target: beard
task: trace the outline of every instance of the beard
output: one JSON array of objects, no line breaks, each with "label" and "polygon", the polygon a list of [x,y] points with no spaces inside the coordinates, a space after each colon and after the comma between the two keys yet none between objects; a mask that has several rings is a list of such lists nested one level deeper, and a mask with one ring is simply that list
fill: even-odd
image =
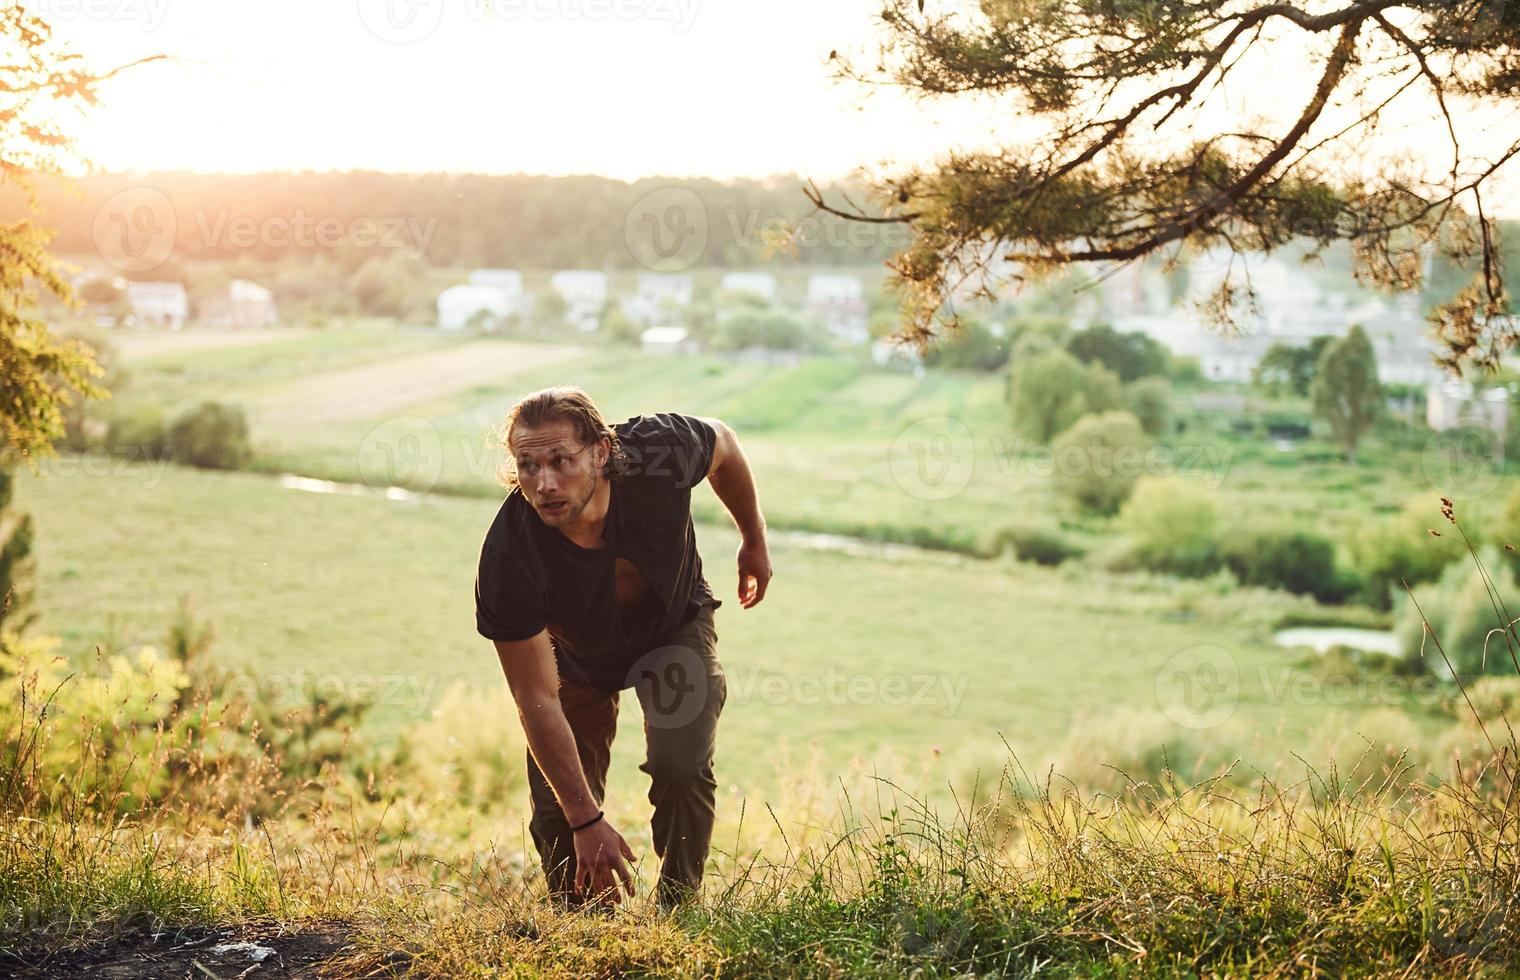
[{"label": "beard", "polygon": [[573,522],[578,519],[593,497],[597,484],[598,477],[594,474],[583,495],[578,498],[568,498],[568,503],[561,514],[547,514],[540,510],[540,518],[551,527],[559,527]]}]

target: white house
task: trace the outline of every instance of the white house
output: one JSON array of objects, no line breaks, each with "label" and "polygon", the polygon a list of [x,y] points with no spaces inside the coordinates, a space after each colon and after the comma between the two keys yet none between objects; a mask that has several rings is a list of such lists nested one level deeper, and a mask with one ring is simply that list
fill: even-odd
[{"label": "white house", "polygon": [[179,329],[184,326],[189,314],[188,295],[182,283],[145,281],[126,283],[126,296],[135,324],[143,326],[167,327],[171,329]]},{"label": "white house", "polygon": [[727,293],[743,293],[759,297],[768,301],[774,301],[777,289],[775,277],[769,273],[761,272],[736,272],[726,272],[720,279],[720,291]]},{"label": "white house", "polygon": [[1471,384],[1460,381],[1451,381],[1438,385],[1431,385],[1427,392],[1427,423],[1431,429],[1439,431],[1451,429],[1463,425],[1485,425],[1501,437],[1507,428],[1509,409],[1509,392],[1503,388],[1489,388],[1475,395]]},{"label": "white house", "polygon": [[608,279],[605,273],[593,270],[560,270],[550,277],[550,286],[568,305],[567,319],[584,330],[593,330],[597,328],[599,318],[608,295]]},{"label": "white house", "polygon": [[507,293],[493,286],[466,284],[449,288],[440,293],[437,300],[438,327],[447,330],[459,330],[482,321],[487,325],[493,327],[516,310],[516,306]]},{"label": "white house", "polygon": [[674,307],[684,307],[690,305],[693,297],[693,285],[691,276],[680,274],[644,273],[638,276],[637,293],[659,305],[668,305]]},{"label": "white house", "polygon": [[858,277],[836,274],[817,274],[810,276],[807,284],[806,305],[808,313],[818,318],[830,333],[850,343],[865,344],[869,339],[866,323],[866,308],[862,283]]},{"label": "white house", "polygon": [[524,292],[522,273],[516,270],[488,268],[471,271],[468,284],[496,288],[506,295],[514,312],[520,309]]},{"label": "white house", "polygon": [[689,352],[692,347],[687,329],[679,326],[656,326],[645,329],[640,335],[641,348],[647,353],[672,353]]},{"label": "white house", "polygon": [[638,277],[636,292],[624,300],[621,305],[625,314],[636,323],[652,325],[668,316],[672,311],[682,309],[690,305],[693,295],[692,281],[689,276],[678,274],[644,273]]},{"label": "white house", "polygon": [[238,279],[230,282],[226,288],[205,302],[198,313],[199,321],[209,326],[231,329],[257,329],[276,325],[278,318],[272,294],[268,289],[250,281]]}]

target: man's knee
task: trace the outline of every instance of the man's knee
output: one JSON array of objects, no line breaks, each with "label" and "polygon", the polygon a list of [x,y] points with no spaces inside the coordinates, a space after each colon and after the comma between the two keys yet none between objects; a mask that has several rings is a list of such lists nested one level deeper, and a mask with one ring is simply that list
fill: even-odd
[{"label": "man's knee", "polygon": [[716,785],[712,764],[712,756],[704,747],[671,739],[650,743],[647,761],[640,767],[650,775],[656,786],[682,787],[697,786],[705,784]]}]

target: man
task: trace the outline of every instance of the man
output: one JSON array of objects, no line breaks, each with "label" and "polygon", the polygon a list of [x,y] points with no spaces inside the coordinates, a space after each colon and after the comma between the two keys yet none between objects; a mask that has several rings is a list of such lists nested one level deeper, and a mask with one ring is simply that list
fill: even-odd
[{"label": "man", "polygon": [[706,477],[743,536],[738,552],[739,602],[747,610],[763,599],[771,573],[765,530],[750,469],[732,430],[720,420],[668,413],[634,417],[610,427],[584,390],[562,385],[527,395],[508,413],[504,440],[510,456],[502,481],[510,490],[483,542],[476,585],[477,630],[493,640],[527,736],[532,833],[552,896],[573,908],[592,898],[613,902],[633,893],[632,850],[601,811],[621,689],[636,688],[644,717],[654,846],[661,863],[658,898],[666,908],[694,893],[700,884],[715,818],[716,783],[712,769],[716,723],[726,697],[726,683],[715,653],[714,610],[721,605],[704,579],[690,512],[690,489]]}]

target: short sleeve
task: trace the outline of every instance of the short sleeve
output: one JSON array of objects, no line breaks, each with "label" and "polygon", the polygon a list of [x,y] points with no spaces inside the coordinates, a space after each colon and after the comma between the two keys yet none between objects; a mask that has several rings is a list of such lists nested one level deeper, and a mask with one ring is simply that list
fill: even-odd
[{"label": "short sleeve", "polygon": [[522,569],[520,563],[511,561],[488,541],[482,548],[475,586],[477,632],[491,640],[511,641],[529,639],[544,629],[547,621],[540,593]]},{"label": "short sleeve", "polygon": [[634,418],[623,443],[636,470],[645,476],[670,482],[676,488],[689,489],[704,480],[710,470],[718,434],[711,424],[697,417],[675,413],[655,413]]}]

